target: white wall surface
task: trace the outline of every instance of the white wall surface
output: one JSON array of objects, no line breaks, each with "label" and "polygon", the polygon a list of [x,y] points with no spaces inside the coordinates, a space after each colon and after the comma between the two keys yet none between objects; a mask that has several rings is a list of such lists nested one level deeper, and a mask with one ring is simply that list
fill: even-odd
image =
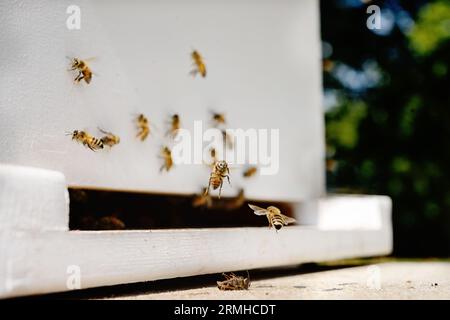
[{"label": "white wall surface", "polygon": [[[192,130],[194,120],[208,120],[210,109],[226,112],[230,128],[255,128],[280,129],[280,171],[274,176],[260,176],[248,181],[242,180],[239,168],[231,171],[233,189],[225,185],[223,194],[233,194],[243,185],[249,198],[293,201],[318,197],[324,190],[323,145],[323,116],[321,106],[320,44],[318,2],[314,0],[255,1],[181,0],[159,1],[106,1],[2,0],[0,5],[0,162],[53,169],[64,173],[69,185],[168,193],[192,194],[208,182],[209,169],[202,165],[180,165],[168,173],[160,173],[161,159],[157,158],[160,146],[168,141],[163,138],[166,128],[164,123],[171,112],[180,113],[183,127]],[[121,143],[112,149],[94,153],[72,141],[64,133],[75,128],[95,132],[98,125],[121,136]],[[90,84],[73,85],[74,74],[67,71],[68,63],[66,56],[97,57],[90,65],[96,74]],[[144,112],[159,129],[144,142],[137,141],[132,115]],[[208,70],[207,79],[193,78],[188,74],[191,69],[190,53],[194,47],[204,55]],[[66,29],[67,7],[73,4],[81,7],[81,30]]]}]

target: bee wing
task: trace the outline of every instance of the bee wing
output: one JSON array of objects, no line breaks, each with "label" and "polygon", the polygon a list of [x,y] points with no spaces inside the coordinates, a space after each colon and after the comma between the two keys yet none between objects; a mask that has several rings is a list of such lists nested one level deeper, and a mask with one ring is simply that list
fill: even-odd
[{"label": "bee wing", "polygon": [[113,135],[111,133],[104,130],[100,127],[97,127],[97,128],[101,133],[109,135]]},{"label": "bee wing", "polygon": [[255,205],[249,204],[248,204],[250,208],[254,211],[254,214],[259,215],[266,215],[267,211],[267,209],[262,208]]},{"label": "bee wing", "polygon": [[227,280],[231,279],[231,276],[229,274],[223,273],[222,272],[222,276]]},{"label": "bee wing", "polygon": [[90,58],[82,59],[82,60],[86,62],[93,61],[97,59],[97,57],[88,57]]},{"label": "bee wing", "polygon": [[296,219],[283,215],[282,216],[285,222],[284,224],[287,225],[291,223],[295,223],[296,221]]},{"label": "bee wing", "polygon": [[242,169],[242,165],[238,165],[234,164],[232,165],[228,165],[228,169],[231,171],[237,170],[241,170]]},{"label": "bee wing", "polygon": [[[98,59],[97,57],[88,57],[90,58],[82,59],[82,60],[87,63]],[[95,72],[91,69],[90,69],[93,75],[97,76],[96,77],[100,76],[100,74],[96,72]]]}]

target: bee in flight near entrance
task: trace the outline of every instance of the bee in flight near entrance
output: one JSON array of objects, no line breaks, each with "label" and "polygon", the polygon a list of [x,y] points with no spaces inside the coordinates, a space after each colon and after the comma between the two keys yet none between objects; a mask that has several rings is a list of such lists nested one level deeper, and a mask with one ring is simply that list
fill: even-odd
[{"label": "bee in flight near entrance", "polygon": [[195,67],[190,73],[191,75],[196,76],[198,72],[204,79],[206,76],[206,72],[207,74],[206,67],[206,66],[202,57],[198,51],[194,50],[191,54]]},{"label": "bee in flight near entrance", "polygon": [[265,215],[267,218],[269,222],[269,228],[274,227],[277,231],[279,230],[284,226],[289,224],[290,223],[294,223],[296,220],[293,218],[283,215],[280,210],[276,207],[272,206],[270,206],[266,209],[259,207],[255,205],[249,204],[249,207],[253,210],[256,215]]},{"label": "bee in flight near entrance", "polygon": [[206,188],[203,188],[202,192],[199,194],[194,195],[193,199],[192,200],[192,206],[195,207],[203,207],[210,208],[212,205],[212,199],[210,195],[206,193]]},{"label": "bee in flight near entrance", "polygon": [[257,167],[251,166],[253,167],[248,167],[243,173],[243,177],[246,178],[248,178],[254,176],[257,172]]},{"label": "bee in flight near entrance", "polygon": [[144,141],[150,133],[150,128],[148,120],[144,115],[145,114],[139,114],[137,118],[137,124],[138,132],[137,137],[142,141]]},{"label": "bee in flight near entrance", "polygon": [[77,70],[78,74],[74,80],[74,81],[78,83],[83,80],[88,84],[91,82],[93,73],[89,67],[87,63],[87,61],[94,59],[94,58],[85,59],[83,60],[78,58],[74,58],[66,57],[71,60],[71,66],[69,70],[69,71],[73,71]]},{"label": "bee in flight near entrance", "polygon": [[226,176],[228,182],[231,186],[229,175],[230,173],[228,165],[225,161],[221,160],[223,161],[218,161],[216,162],[212,171],[210,175],[208,187],[205,192],[205,195],[208,194],[211,186],[213,187],[213,191],[219,188],[219,199],[220,199],[223,182],[223,180]]},{"label": "bee in flight near entrance", "polygon": [[164,170],[164,168],[167,172],[172,168],[173,164],[173,161],[171,153],[171,151],[168,146],[164,146],[161,151],[161,153],[160,157],[163,158],[164,162],[160,169],[160,172]]},{"label": "bee in flight near entrance", "polygon": [[166,136],[168,135],[172,137],[173,138],[175,138],[177,134],[177,132],[180,128],[181,127],[181,123],[180,118],[178,114],[175,114],[171,116],[170,123],[170,127],[166,134]]},{"label": "bee in flight near entrance", "polygon": [[115,145],[120,143],[120,138],[117,136],[109,132],[105,131],[100,128],[98,128],[100,132],[101,132],[106,135],[104,136],[100,139],[104,145],[111,147]]},{"label": "bee in flight near entrance", "polygon": [[88,132],[78,130],[74,130],[73,132],[66,134],[72,136],[72,140],[75,140],[80,143],[87,147],[93,151],[104,148],[104,145],[101,139],[98,139],[94,137],[87,133]]},{"label": "bee in flight near entrance", "polygon": [[220,113],[212,112],[212,120],[214,127],[218,127],[220,125],[225,125],[226,123],[225,115],[222,113]]},{"label": "bee in flight near entrance", "polygon": [[218,288],[221,290],[248,290],[250,286],[250,279],[248,271],[247,272],[247,277],[239,276],[237,276],[233,273],[228,274],[223,273],[223,277],[224,276],[226,280],[222,281],[217,281]]},{"label": "bee in flight near entrance", "polygon": [[211,148],[210,151],[210,156],[213,162],[214,165],[217,161],[217,153],[215,148]]},{"label": "bee in flight near entrance", "polygon": [[213,169],[215,165],[218,160],[217,157],[217,153],[215,148],[213,147],[211,148],[210,149],[210,156],[211,162],[209,163],[203,162],[207,165],[212,169]]},{"label": "bee in flight near entrance", "polygon": [[232,134],[226,130],[221,130],[222,135],[223,139],[224,147],[228,148],[229,149],[233,149],[234,145],[234,138]]},{"label": "bee in flight near entrance", "polygon": [[236,197],[224,202],[223,207],[223,209],[228,210],[235,210],[241,208],[243,204],[244,204],[246,200],[245,196],[244,189],[240,189],[240,190]]}]

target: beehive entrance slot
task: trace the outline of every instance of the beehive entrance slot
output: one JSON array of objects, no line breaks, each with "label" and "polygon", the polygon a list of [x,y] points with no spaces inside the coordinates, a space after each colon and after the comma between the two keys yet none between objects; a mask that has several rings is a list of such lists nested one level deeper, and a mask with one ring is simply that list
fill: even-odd
[{"label": "beehive entrance slot", "polygon": [[[248,201],[244,199],[232,198],[212,198],[209,209],[206,205],[199,205],[199,199],[193,196],[170,195],[139,193],[70,188],[69,192],[70,198],[70,211],[69,226],[70,230],[134,230],[157,229],[190,228],[254,227],[262,227],[267,226],[267,219],[254,215],[247,205]],[[287,216],[294,216],[291,204],[277,202],[271,203],[252,201],[250,202],[262,207],[273,205],[279,207]]]}]

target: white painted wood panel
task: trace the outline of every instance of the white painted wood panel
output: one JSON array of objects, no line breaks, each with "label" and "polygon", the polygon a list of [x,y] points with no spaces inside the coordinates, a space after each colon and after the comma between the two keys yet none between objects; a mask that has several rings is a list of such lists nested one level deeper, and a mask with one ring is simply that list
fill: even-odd
[{"label": "white painted wood panel", "polygon": [[322,231],[312,227],[299,227],[286,227],[279,232],[265,228],[196,229],[186,230],[130,231],[73,231],[64,233],[58,232],[30,232],[5,235],[4,231],[0,231],[1,236],[14,243],[15,250],[7,258],[6,276],[1,277],[0,297],[34,294],[69,290],[66,285],[69,276],[68,267],[74,265],[80,268],[81,288],[119,284],[221,272],[291,265],[309,262],[328,261],[338,259],[388,254],[392,251],[388,230],[346,230]]},{"label": "white painted wood panel", "polygon": [[[257,199],[296,201],[318,197],[324,189],[323,148],[324,142],[321,100],[321,75],[318,0],[297,1],[293,0],[233,1],[206,0],[186,1],[58,1],[6,0],[0,2],[0,41],[2,49],[0,59],[0,162],[53,169],[64,173],[70,186],[75,186],[183,194],[193,194],[208,182],[209,169],[202,164],[180,165],[169,174],[160,174],[161,159],[157,157],[160,146],[169,142],[163,137],[166,129],[165,122],[171,113],[180,113],[183,127],[193,132],[194,121],[201,120],[207,128],[210,109],[227,113],[229,128],[280,129],[279,171],[276,175],[261,176],[248,181],[242,181],[240,168],[233,170],[231,174],[234,189],[224,186],[224,194],[234,195],[239,187],[245,187],[248,198]],[[85,129],[95,134],[98,126],[121,136],[121,143],[112,149],[94,153],[71,141],[64,133],[74,129]],[[95,73],[91,84],[73,85],[74,74],[67,71],[68,63],[66,56],[97,57],[90,65]],[[132,116],[144,112],[157,127],[153,136],[143,143],[137,140]],[[195,48],[204,55],[208,70],[207,78],[192,78],[190,51]],[[81,30],[66,29],[67,7],[74,4],[81,8]]]},{"label": "white painted wood panel", "polygon": [[[58,172],[14,166],[0,166],[0,199],[11,199],[0,203],[0,297],[7,297],[69,290],[66,284],[70,274],[66,273],[71,265],[80,269],[81,288],[145,281],[236,270],[292,265],[308,262],[317,262],[337,259],[388,254],[392,251],[391,204],[389,197],[375,196],[339,196],[317,200],[315,205],[295,208],[300,225],[312,215],[319,217],[309,226],[291,226],[283,228],[278,232],[267,227],[255,228],[231,228],[197,229],[117,231],[67,231],[68,206],[64,177]],[[337,224],[334,215],[339,215],[341,221]],[[354,216],[360,217],[357,222],[352,221]],[[14,223],[7,223],[13,217]],[[21,192],[16,192],[21,185]]]}]

